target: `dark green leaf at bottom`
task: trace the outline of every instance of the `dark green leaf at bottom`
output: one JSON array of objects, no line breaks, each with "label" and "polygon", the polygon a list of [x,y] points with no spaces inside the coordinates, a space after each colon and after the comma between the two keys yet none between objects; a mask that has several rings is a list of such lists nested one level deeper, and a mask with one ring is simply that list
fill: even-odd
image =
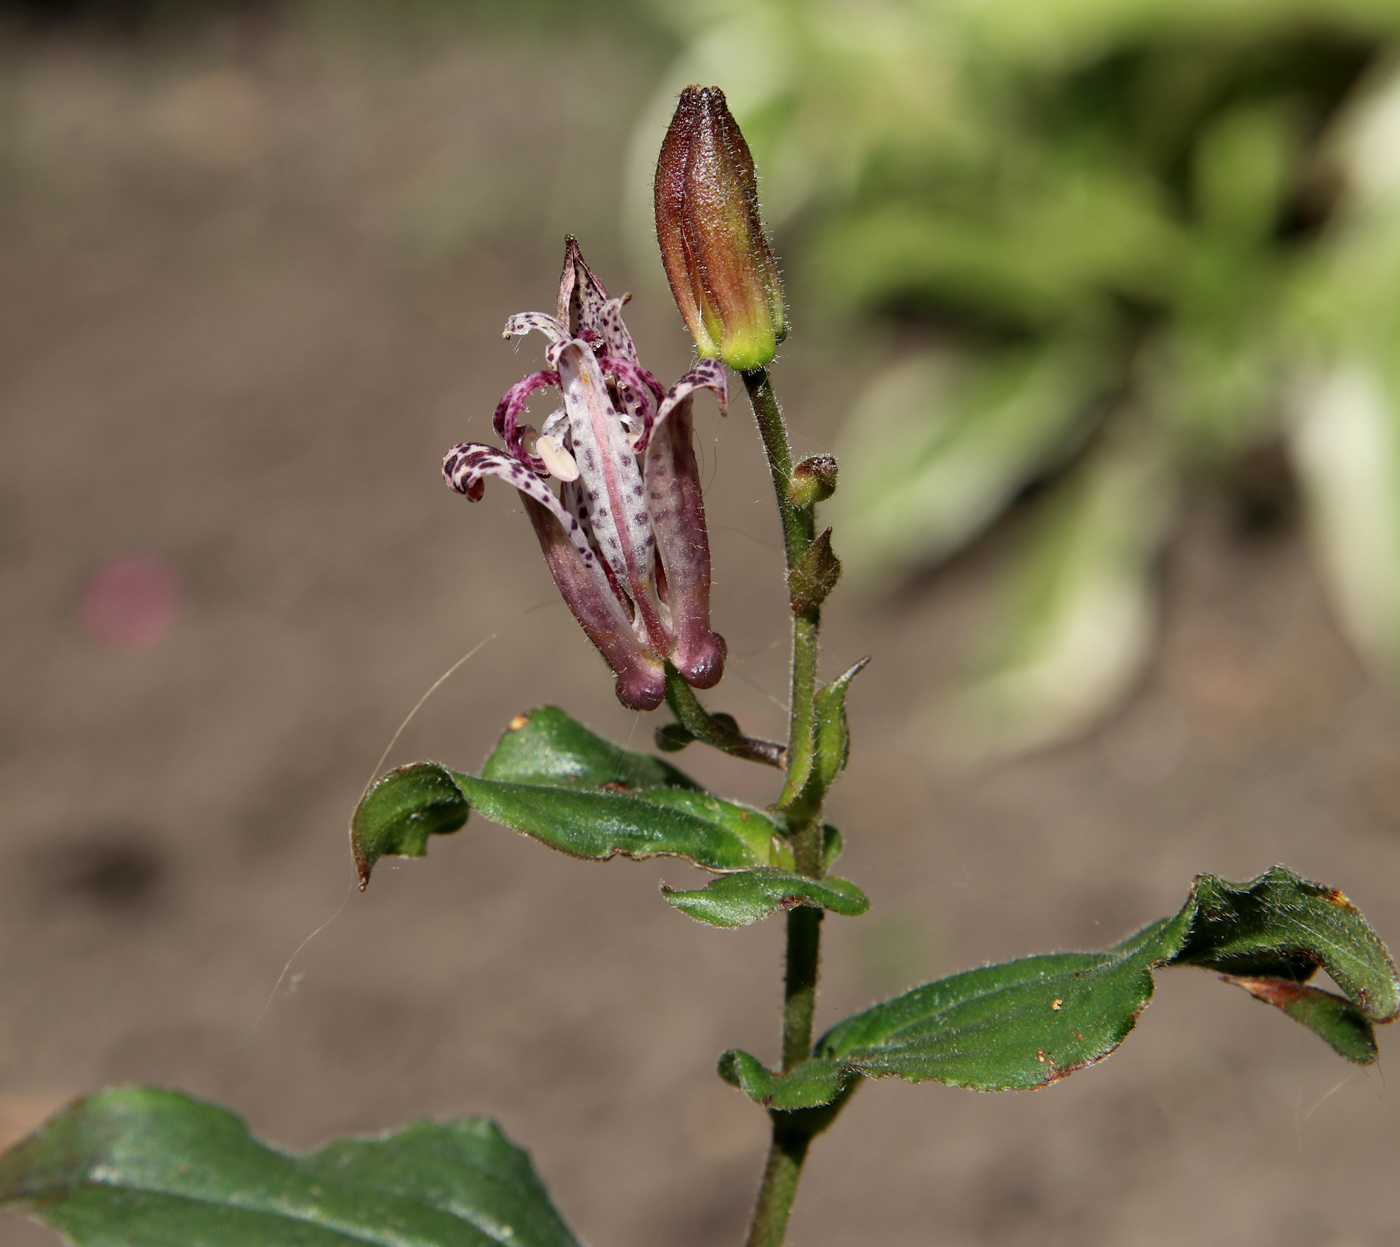
[{"label": "dark green leaf at bottom", "polygon": [[82,1247],[469,1247],[580,1247],[555,1210],[528,1157],[485,1118],[470,1118],[446,1123],[420,1122],[378,1138],[340,1140],[306,1156],[282,1153],[257,1142],[235,1115],[176,1092],[124,1086],[78,1101],[0,1157],[0,1208],[29,1213]]}]

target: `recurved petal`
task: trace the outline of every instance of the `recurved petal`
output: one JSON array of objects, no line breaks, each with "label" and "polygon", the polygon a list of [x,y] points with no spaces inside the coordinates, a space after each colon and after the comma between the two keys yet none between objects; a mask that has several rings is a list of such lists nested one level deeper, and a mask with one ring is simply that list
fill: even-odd
[{"label": "recurved petal", "polygon": [[542,481],[513,458],[483,444],[467,443],[454,447],[444,459],[443,472],[450,487],[474,500],[481,499],[486,476],[499,477],[519,490],[553,578],[572,613],[615,671],[617,697],[631,709],[654,709],[664,697],[664,668],[658,656],[642,646],[631,626],[628,609],[613,590],[607,574],[591,548],[583,526]]},{"label": "recurved petal", "polygon": [[[477,502],[484,494],[484,479],[489,476],[504,480],[555,517],[560,526],[562,535],[575,550],[583,568],[597,583],[601,592],[616,602],[599,563],[578,520],[566,510],[547,484],[512,456],[481,443],[463,443],[452,448],[443,459],[443,475],[449,487]],[[625,619],[621,605],[617,604],[618,616]]]},{"label": "recurved petal", "polygon": [[710,389],[715,393],[722,415],[728,415],[728,396],[727,375],[719,360],[708,358],[701,360],[666,392],[657,416],[658,422],[666,417],[669,410],[701,389]]},{"label": "recurved petal", "polygon": [[661,405],[646,452],[644,468],[652,526],[665,577],[673,640],[670,658],[687,682],[698,688],[710,688],[721,679],[726,649],[723,638],[711,630],[709,602],[711,583],[710,556],[698,465],[693,446],[692,402],[695,391],[706,388],[714,390],[724,411],[728,392],[723,368],[717,361],[705,360],[678,382]]},{"label": "recurved petal", "polygon": [[561,322],[554,317],[541,312],[521,312],[509,317],[504,328],[503,337],[521,336],[537,330],[545,334],[550,340],[552,346],[557,346],[569,340],[572,336]]},{"label": "recurved petal", "polygon": [[[543,370],[528,375],[509,389],[498,404],[493,416],[493,428],[511,450],[518,456],[524,453],[521,444],[521,435],[518,422],[531,394],[543,388],[560,386],[558,372]],[[530,456],[533,461],[528,465],[542,472],[543,466],[536,456]]]},{"label": "recurved petal", "polygon": [[666,390],[650,371],[633,362],[610,356],[603,361],[607,374],[619,383],[619,394],[630,417],[641,421],[641,440],[635,444],[638,455],[644,452],[659,402],[665,398]]},{"label": "recurved petal", "polygon": [[523,500],[551,573],[573,615],[615,672],[615,692],[623,705],[636,710],[652,710],[661,704],[665,695],[664,665],[658,656],[643,646],[625,619],[619,605],[606,584],[600,592],[597,560],[587,567],[575,543],[570,540],[557,511],[538,500],[533,494],[526,493]]}]

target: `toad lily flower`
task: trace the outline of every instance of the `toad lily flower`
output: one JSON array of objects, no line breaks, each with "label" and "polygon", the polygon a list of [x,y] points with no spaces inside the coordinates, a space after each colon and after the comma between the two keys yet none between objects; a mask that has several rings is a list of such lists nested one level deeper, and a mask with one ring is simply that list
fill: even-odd
[{"label": "toad lily flower", "polygon": [[[495,411],[493,426],[506,448],[462,443],[446,454],[442,470],[449,486],[474,501],[482,498],[485,477],[498,476],[519,490],[553,577],[571,611],[614,670],[619,700],[631,709],[654,709],[664,700],[667,658],[691,686],[709,689],[721,679],[726,648],[709,623],[710,559],[698,468],[693,446],[692,401],[696,390],[712,389],[725,411],[728,387],[719,361],[703,360],[667,391],[640,363],[620,311],[628,296],[610,299],[570,236],[560,285],[557,316],[532,311],[511,316],[505,327],[506,338],[538,330],[548,338],[547,369],[529,374],[506,393]],[[558,387],[564,404],[536,430],[520,421],[530,394],[547,387]]]}]

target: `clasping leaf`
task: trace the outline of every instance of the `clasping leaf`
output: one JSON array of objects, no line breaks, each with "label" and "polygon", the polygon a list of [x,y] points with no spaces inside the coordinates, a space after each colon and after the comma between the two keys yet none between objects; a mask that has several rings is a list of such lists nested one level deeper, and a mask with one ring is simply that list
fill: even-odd
[{"label": "clasping leaf", "polygon": [[714,926],[733,928],[751,924],[775,913],[802,905],[825,909],[844,916],[860,916],[869,908],[869,900],[859,887],[847,880],[831,876],[816,881],[789,871],[769,869],[747,871],[723,875],[699,890],[675,890],[662,886],[665,899],[683,913]]}]

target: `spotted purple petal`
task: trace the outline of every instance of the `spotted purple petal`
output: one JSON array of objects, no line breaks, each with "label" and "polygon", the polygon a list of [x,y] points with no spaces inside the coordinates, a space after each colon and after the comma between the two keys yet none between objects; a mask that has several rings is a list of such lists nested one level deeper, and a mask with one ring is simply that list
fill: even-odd
[{"label": "spotted purple petal", "polygon": [[586,344],[576,340],[560,349],[559,367],[574,456],[579,466],[581,489],[599,552],[633,602],[641,632],[659,654],[667,648],[667,633],[660,616],[653,571],[654,542],[642,472],[620,418],[608,396],[600,363]]},{"label": "spotted purple petal", "polygon": [[[692,398],[699,388],[714,390],[723,410],[727,397],[724,371],[713,361],[703,361],[668,392],[639,362],[621,313],[627,298],[612,299],[584,261],[575,240],[570,237],[559,289],[558,318],[537,312],[518,313],[506,322],[506,337],[539,331],[549,339],[544,356],[551,368],[529,374],[509,390],[496,408],[492,425],[507,445],[505,451],[470,442],[454,447],[443,462],[448,485],[474,500],[481,499],[486,476],[499,477],[519,490],[551,572],[572,613],[613,668],[619,700],[633,709],[653,709],[664,699],[666,658],[696,687],[711,687],[722,674],[726,646],[709,627],[710,562],[691,418]],[[564,405],[544,422],[529,450],[520,417],[534,392],[557,385]],[[563,483],[557,497],[550,477]]]},{"label": "spotted purple petal", "polygon": [[557,318],[544,313],[534,312],[516,313],[508,318],[503,333],[503,337],[521,336],[533,331],[544,333],[551,341],[551,345],[558,345],[569,340],[571,336]]},{"label": "spotted purple petal", "polygon": [[666,582],[673,642],[669,657],[688,683],[701,688],[711,688],[722,676],[726,648],[723,639],[711,630],[709,612],[711,577],[710,558],[698,463],[694,451],[691,407],[696,390],[713,389],[724,411],[728,402],[725,372],[714,360],[702,362],[675,385],[661,405],[645,458],[645,474],[652,527]]},{"label": "spotted purple petal", "polygon": [[571,612],[614,671],[616,694],[623,705],[636,710],[652,710],[661,704],[665,695],[664,665],[655,653],[640,641],[627,619],[622,615],[610,593],[598,593],[594,571],[586,566],[574,542],[568,540],[556,513],[531,495],[524,496],[524,503],[552,576]]},{"label": "spotted purple petal", "polygon": [[606,356],[602,362],[606,373],[615,379],[629,416],[641,423],[640,438],[633,449],[638,456],[643,455],[659,403],[667,393],[653,374],[639,365],[613,356]]},{"label": "spotted purple petal", "polygon": [[529,396],[540,389],[559,385],[558,372],[543,370],[529,374],[510,388],[498,404],[493,416],[493,429],[505,442],[512,454],[535,472],[543,474],[546,468],[537,456],[527,453],[521,443],[521,432],[518,422],[520,415],[525,409]]},{"label": "spotted purple petal", "polygon": [[602,335],[601,321],[603,310],[609,299],[608,293],[584,260],[575,237],[571,235],[566,239],[566,253],[559,286],[557,318],[559,323],[566,328],[570,336],[577,337],[588,331]]}]

